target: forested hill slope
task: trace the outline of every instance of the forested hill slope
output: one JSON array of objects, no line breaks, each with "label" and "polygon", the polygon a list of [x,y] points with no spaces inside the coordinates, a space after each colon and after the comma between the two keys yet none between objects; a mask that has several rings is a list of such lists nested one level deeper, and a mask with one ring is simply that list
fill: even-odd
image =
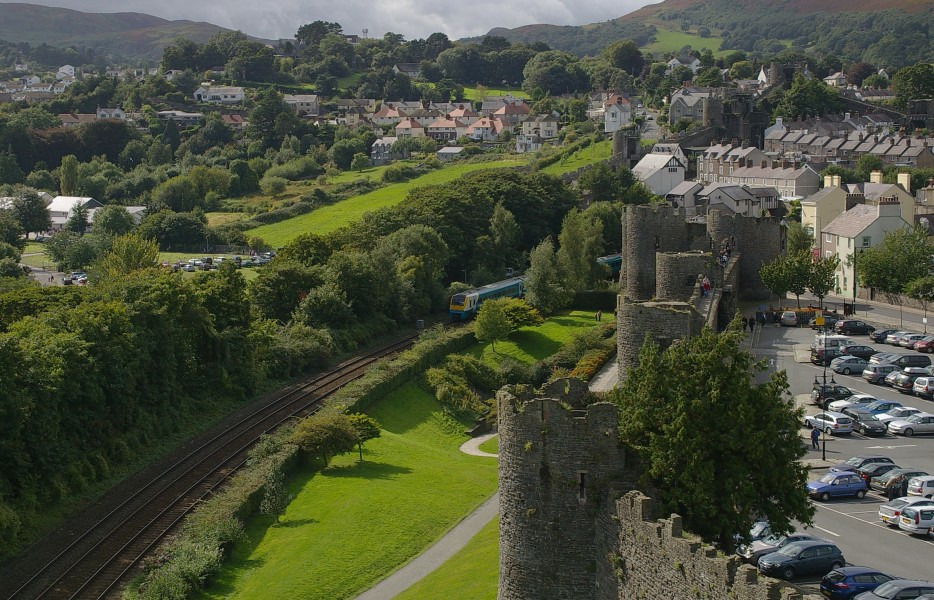
[{"label": "forested hill slope", "polygon": [[61,47],[72,46],[95,49],[98,53],[111,54],[125,58],[145,58],[159,61],[164,48],[180,36],[203,43],[215,33],[228,30],[222,27],[207,23],[180,20],[172,21],[140,13],[88,13],[67,9],[19,3],[0,3],[0,39],[12,43],[27,42],[35,46],[44,43],[50,46]]},{"label": "forested hill slope", "polygon": [[834,54],[846,60],[861,60],[887,66],[901,66],[923,61],[934,62],[934,46],[930,37],[934,28],[934,0],[667,0],[661,3],[648,6],[614,20],[577,27],[558,27],[547,25],[529,25],[513,29],[495,28],[487,34],[527,43],[544,42],[554,49],[567,51],[581,56],[598,54],[601,49],[617,39],[630,38],[643,46],[671,32],[689,32],[722,39],[720,50],[733,50],[774,52],[790,45],[819,54]]}]

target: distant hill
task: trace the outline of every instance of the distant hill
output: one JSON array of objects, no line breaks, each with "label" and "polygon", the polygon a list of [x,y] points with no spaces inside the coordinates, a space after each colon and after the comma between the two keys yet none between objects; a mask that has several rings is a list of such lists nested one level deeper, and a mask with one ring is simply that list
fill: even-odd
[{"label": "distant hill", "polygon": [[72,46],[95,49],[97,53],[110,54],[119,60],[147,59],[158,61],[164,48],[180,36],[202,43],[216,33],[229,30],[209,23],[180,20],[172,21],[140,13],[88,13],[67,9],[19,3],[0,3],[0,40],[14,43],[27,42],[34,46],[44,43],[51,46],[62,47]]},{"label": "distant hill", "polygon": [[[494,28],[486,35],[503,37],[514,42],[544,42],[554,49],[570,52],[580,56],[595,55],[614,40],[630,38],[643,46],[651,45],[660,33],[688,31],[707,35],[722,39],[720,49],[772,53],[790,45],[818,54],[834,54],[846,60],[865,60],[881,66],[901,66],[921,61],[934,62],[934,46],[930,37],[934,28],[934,0],[666,0],[610,21],[575,27],[560,27],[548,25],[528,25],[512,29]],[[680,48],[671,47],[664,50],[677,52]],[[669,36],[680,41],[682,36]]]}]

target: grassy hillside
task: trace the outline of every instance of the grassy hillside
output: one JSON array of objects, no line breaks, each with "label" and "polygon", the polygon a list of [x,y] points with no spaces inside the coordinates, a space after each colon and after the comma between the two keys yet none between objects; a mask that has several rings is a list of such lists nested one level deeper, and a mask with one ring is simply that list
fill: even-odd
[{"label": "grassy hillside", "polygon": [[365,194],[347,199],[333,205],[323,207],[310,213],[277,223],[263,226],[249,230],[247,236],[256,235],[275,247],[283,246],[302,233],[311,232],[319,234],[326,234],[361,219],[365,213],[397,204],[403,200],[411,189],[422,186],[448,183],[470,172],[489,169],[514,167],[524,163],[525,159],[518,157],[510,157],[493,162],[468,163],[448,165],[443,168],[407,182],[390,185]]},{"label": "grassy hillside", "polygon": [[570,172],[584,166],[609,159],[612,152],[612,145],[611,141],[608,140],[592,144],[542,169],[541,172],[553,175],[560,175],[564,173]]},{"label": "grassy hillside", "polygon": [[716,57],[728,53],[719,49],[723,38],[713,36],[705,38],[695,34],[661,28],[657,28],[655,40],[641,49],[654,54],[675,53],[682,48],[689,45],[694,49],[699,50],[710,49]]}]

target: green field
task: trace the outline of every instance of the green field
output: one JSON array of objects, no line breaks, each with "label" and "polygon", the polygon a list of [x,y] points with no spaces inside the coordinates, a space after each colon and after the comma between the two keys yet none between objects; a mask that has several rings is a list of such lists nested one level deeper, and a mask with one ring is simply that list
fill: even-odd
[{"label": "green field", "polygon": [[553,175],[560,175],[564,173],[570,172],[582,167],[609,159],[612,153],[612,141],[606,140],[588,146],[546,167],[541,169],[541,172]]},{"label": "green field", "polygon": [[50,264],[50,259],[46,256],[44,244],[37,242],[27,242],[23,250],[23,255],[20,260],[20,263],[32,267],[37,267],[42,268],[54,266]]},{"label": "green field", "polygon": [[442,598],[448,598],[460,600],[496,600],[498,579],[498,526],[499,522],[498,518],[489,523],[461,550],[431,573],[404,592],[396,596],[393,600],[436,600]]},{"label": "green field", "polygon": [[[483,90],[484,96],[504,96],[508,94],[516,98],[527,99],[531,97],[520,88],[496,87],[488,87]],[[464,87],[464,100],[480,100],[480,93],[477,87]]]},{"label": "green field", "polygon": [[274,247],[281,247],[302,233],[311,232],[319,234],[326,234],[361,219],[365,213],[397,204],[403,200],[412,188],[424,186],[448,183],[470,172],[481,170],[511,167],[523,164],[524,158],[515,157],[491,162],[466,163],[450,165],[407,182],[392,184],[365,194],[347,199],[332,205],[320,208],[312,212],[277,223],[262,226],[246,231],[248,236],[258,236]]},{"label": "green field", "polygon": [[481,451],[493,454],[498,454],[498,436],[495,436],[480,444],[479,448]]},{"label": "green field", "polygon": [[505,355],[523,363],[529,364],[552,355],[577,332],[596,325],[593,311],[572,311],[551,317],[544,324],[534,327],[524,327],[511,334],[507,340],[497,342],[494,350],[492,344],[476,345],[469,349],[468,353],[481,358],[486,362],[492,365],[498,364]]},{"label": "green field", "polygon": [[289,487],[296,496],[278,526],[270,526],[269,517],[254,518],[247,529],[247,540],[234,547],[230,563],[204,597],[248,599],[289,598],[332,600],[350,597],[368,587],[422,551],[493,493],[496,487],[496,459],[464,455],[459,450],[467,423],[458,423],[445,416],[435,399],[418,385],[410,382],[378,403],[371,412],[383,426],[382,437],[366,443],[363,463],[358,463],[356,452],[340,456],[321,472],[307,472]]},{"label": "green field", "polygon": [[708,48],[713,52],[714,56],[723,56],[730,51],[720,51],[722,39],[714,36],[703,38],[696,34],[666,29],[658,26],[655,36],[657,40],[641,49],[645,52],[650,52],[657,55],[669,52],[677,53],[685,46],[690,46],[694,49],[701,51]]}]

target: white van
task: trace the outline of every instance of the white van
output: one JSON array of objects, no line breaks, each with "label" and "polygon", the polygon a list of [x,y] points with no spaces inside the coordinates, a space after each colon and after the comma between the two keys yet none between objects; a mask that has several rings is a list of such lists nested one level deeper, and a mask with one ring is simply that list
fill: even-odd
[{"label": "white van", "polygon": [[816,334],[814,340],[809,348],[813,350],[826,349],[838,349],[847,346],[859,344],[848,336],[843,335],[823,334]]}]

